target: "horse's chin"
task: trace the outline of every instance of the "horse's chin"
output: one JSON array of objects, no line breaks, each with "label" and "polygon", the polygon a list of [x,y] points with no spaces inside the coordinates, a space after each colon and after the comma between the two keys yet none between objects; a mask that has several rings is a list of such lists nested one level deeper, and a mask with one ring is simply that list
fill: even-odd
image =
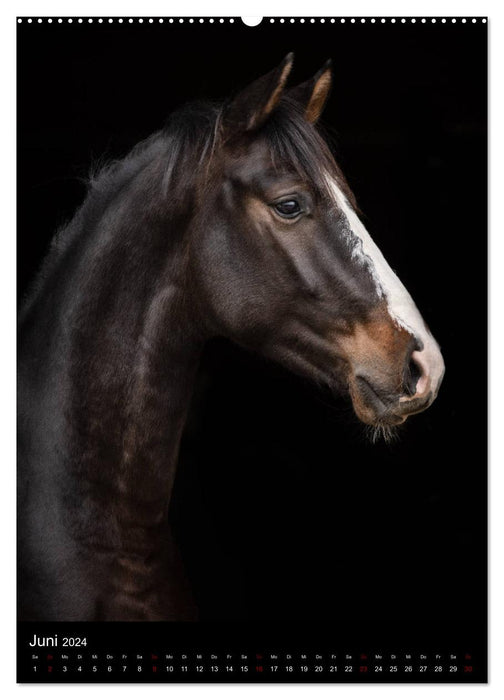
[{"label": "horse's chin", "polygon": [[386,415],[382,415],[370,421],[361,421],[372,427],[396,427],[402,424],[407,420],[407,416],[400,416],[392,414],[388,414]]},{"label": "horse's chin", "polygon": [[359,420],[366,425],[368,431],[373,442],[380,438],[384,438],[387,442],[395,436],[397,427],[405,422],[409,414],[400,413],[400,406],[399,402],[383,402],[370,385],[364,381],[358,380],[349,384],[349,391],[353,406],[354,411]]},{"label": "horse's chin", "polygon": [[367,426],[378,429],[381,428],[394,428],[404,423],[408,416],[395,414],[391,411],[376,413],[370,408],[366,407],[364,410],[359,406],[353,403],[354,410],[359,420]]}]

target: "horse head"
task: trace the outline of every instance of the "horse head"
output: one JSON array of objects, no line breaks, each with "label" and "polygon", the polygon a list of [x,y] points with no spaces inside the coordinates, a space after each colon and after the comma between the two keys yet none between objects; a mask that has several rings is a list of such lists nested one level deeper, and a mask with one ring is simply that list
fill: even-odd
[{"label": "horse head", "polygon": [[300,374],[349,393],[356,415],[365,423],[384,431],[433,404],[445,370],[440,350],[406,289],[387,263],[356,213],[355,200],[327,145],[315,127],[331,86],[331,68],[328,63],[309,81],[288,90],[285,86],[293,61],[290,53],[276,69],[254,81],[221,109],[215,125],[205,183],[200,197],[191,239],[191,269],[200,291],[200,304],[209,332],[227,337],[282,364]]}]

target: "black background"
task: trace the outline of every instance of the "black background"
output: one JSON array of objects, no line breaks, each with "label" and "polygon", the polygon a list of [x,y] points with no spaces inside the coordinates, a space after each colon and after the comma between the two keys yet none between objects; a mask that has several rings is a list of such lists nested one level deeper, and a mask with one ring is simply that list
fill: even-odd
[{"label": "black background", "polygon": [[334,87],[323,121],[363,213],[367,228],[412,295],[441,346],[448,371],[439,396],[432,408],[408,421],[397,443],[370,445],[347,400],[335,397],[221,339],[210,343],[204,356],[183,443],[172,508],[172,520],[204,623],[229,619],[281,626],[286,620],[310,624],[344,620],[385,629],[394,621],[431,628],[433,638],[448,628],[485,629],[486,607],[486,25],[469,23],[363,24],[269,24],[249,29],[238,19],[232,24],[147,23],[100,24],[18,24],[18,244],[18,279],[21,300],[57,227],[70,217],[85,195],[84,179],[93,163],[123,156],[138,141],[161,127],[171,109],[193,98],[223,98],[276,65],[288,51],[295,51],[293,83],[310,77],[330,56],[334,66]]}]

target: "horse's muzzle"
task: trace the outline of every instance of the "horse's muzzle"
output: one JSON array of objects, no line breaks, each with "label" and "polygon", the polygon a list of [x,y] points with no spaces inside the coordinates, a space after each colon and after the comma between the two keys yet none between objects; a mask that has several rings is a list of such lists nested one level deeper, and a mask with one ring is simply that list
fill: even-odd
[{"label": "horse's muzzle", "polygon": [[392,426],[401,424],[410,416],[424,411],[432,404],[436,397],[444,375],[444,363],[438,350],[435,366],[431,370],[423,352],[414,351],[411,355],[401,381],[399,380],[400,390],[388,388],[382,379],[377,381],[370,373],[360,373],[351,379],[349,385],[350,393],[356,414],[365,423],[371,425],[383,425]]}]

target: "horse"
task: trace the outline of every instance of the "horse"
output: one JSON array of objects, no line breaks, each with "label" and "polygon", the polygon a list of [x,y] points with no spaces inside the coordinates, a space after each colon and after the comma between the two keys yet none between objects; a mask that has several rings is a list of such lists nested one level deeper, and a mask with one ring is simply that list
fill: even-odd
[{"label": "horse", "polygon": [[25,620],[68,621],[185,621],[198,619],[198,610],[167,521],[181,438],[203,347],[210,338],[222,337],[350,398],[357,419],[385,438],[407,418],[428,408],[436,397],[445,371],[441,351],[408,292],[393,272],[359,218],[355,199],[318,125],[333,79],[329,61],[308,81],[287,88],[294,56],[289,53],[278,66],[223,102],[195,102],[174,111],[163,128],[138,145],[123,159],[110,164],[91,177],[86,198],[70,222],[56,234],[46,261],[20,313],[18,373],[19,437],[19,619]]}]

